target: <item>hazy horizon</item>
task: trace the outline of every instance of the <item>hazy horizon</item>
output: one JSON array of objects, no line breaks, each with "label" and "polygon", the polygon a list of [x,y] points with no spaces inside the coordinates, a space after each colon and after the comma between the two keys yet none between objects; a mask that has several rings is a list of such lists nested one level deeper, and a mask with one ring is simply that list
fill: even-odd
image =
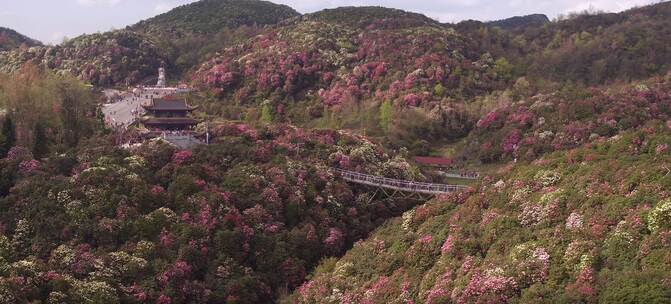
[{"label": "hazy horizon", "polygon": [[[195,0],[144,0],[140,1],[122,0],[62,0],[58,1],[46,0],[0,0],[0,26],[11,28],[23,34],[46,43],[58,44],[66,37],[72,38],[80,35],[123,28],[137,22],[168,11],[178,6],[197,1]],[[369,0],[361,1],[339,0],[274,0],[270,2],[288,5],[302,13],[309,13],[324,9],[345,6],[381,6],[422,13],[441,22],[457,22],[470,19],[485,21],[502,19],[510,17],[538,13],[554,18],[562,14],[590,9],[617,12],[634,7],[659,2],[652,0],[632,0],[612,1],[606,0],[584,1],[547,1],[515,0],[505,1],[483,0],[457,0],[438,3],[434,1],[420,0],[410,2],[401,0]]]}]

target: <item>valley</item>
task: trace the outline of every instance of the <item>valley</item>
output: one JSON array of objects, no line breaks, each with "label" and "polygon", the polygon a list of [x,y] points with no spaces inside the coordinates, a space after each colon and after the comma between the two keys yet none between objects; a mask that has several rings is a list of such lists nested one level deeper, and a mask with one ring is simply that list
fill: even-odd
[{"label": "valley", "polygon": [[671,293],[671,2],[659,2],[614,13],[587,11],[550,18],[540,13],[493,21],[441,22],[415,12],[372,6],[330,8],[303,14],[290,6],[255,0],[200,0],[119,29],[82,35],[57,44],[44,44],[9,29],[0,27],[0,303],[669,303]]}]

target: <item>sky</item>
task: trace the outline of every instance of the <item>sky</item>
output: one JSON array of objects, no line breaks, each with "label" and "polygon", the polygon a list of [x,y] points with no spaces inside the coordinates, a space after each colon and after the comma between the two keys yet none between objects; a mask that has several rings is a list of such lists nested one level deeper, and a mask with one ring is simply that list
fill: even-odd
[{"label": "sky", "polygon": [[[11,28],[23,34],[46,43],[58,44],[66,37],[72,38],[85,33],[103,32],[112,29],[119,29],[155,15],[166,12],[175,7],[195,1],[191,0],[0,0],[0,26]],[[396,8],[422,13],[441,22],[456,22],[469,19],[485,21],[496,20],[514,16],[536,13],[543,13],[554,19],[557,15],[589,9],[617,12],[636,6],[649,4],[660,0],[593,0],[587,1],[569,0],[398,0],[271,0],[272,2],[289,5],[301,13],[308,13],[327,8],[333,8],[341,6],[355,6],[372,5]]]}]

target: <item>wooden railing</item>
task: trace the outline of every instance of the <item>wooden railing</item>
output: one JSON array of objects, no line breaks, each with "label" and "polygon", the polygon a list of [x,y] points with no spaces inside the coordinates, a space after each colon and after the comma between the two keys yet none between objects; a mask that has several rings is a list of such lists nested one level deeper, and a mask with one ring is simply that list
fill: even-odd
[{"label": "wooden railing", "polygon": [[336,168],[331,169],[345,180],[355,183],[401,191],[429,194],[443,194],[450,193],[467,189],[467,186],[459,185],[436,184],[395,179],[379,176],[370,175]]}]

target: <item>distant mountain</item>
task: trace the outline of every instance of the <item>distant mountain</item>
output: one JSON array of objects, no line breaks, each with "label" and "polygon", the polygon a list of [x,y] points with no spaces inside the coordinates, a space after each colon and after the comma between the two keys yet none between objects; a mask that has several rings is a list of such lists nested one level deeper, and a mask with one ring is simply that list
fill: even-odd
[{"label": "distant mountain", "polygon": [[671,13],[671,1],[629,10],[616,14],[609,13],[599,14],[574,14],[565,19],[551,24],[545,29],[529,29],[522,33],[531,55],[525,55],[529,68],[528,72],[533,76],[540,76],[558,80],[569,80],[591,84],[598,84],[614,80],[629,81],[635,79],[642,79],[665,72],[671,67]]},{"label": "distant mountain", "polygon": [[[505,57],[513,64],[519,75],[523,75],[530,79],[558,82],[568,81],[589,85],[602,84],[614,81],[628,81],[647,78],[656,75],[664,74],[671,66],[671,17],[671,2],[663,2],[618,13],[605,13],[583,12],[570,14],[540,26],[522,26],[524,19],[511,18],[497,23],[484,23],[477,21],[466,21],[452,26],[462,35],[470,38],[482,52],[488,52],[497,57]],[[492,24],[502,24],[503,26],[492,26]],[[542,17],[537,17],[539,23]]]},{"label": "distant mountain", "polygon": [[142,35],[127,31],[115,31],[99,34],[83,35],[56,46],[43,46],[27,49],[18,49],[8,52],[0,53],[0,72],[11,72],[15,71],[25,64],[30,63],[60,72],[68,72],[91,84],[104,87],[138,83],[152,77],[157,73],[157,69],[166,63],[167,59],[151,40]]},{"label": "distant mountain", "polygon": [[181,78],[183,74],[226,47],[243,42],[252,37],[261,33],[266,26],[275,24],[288,18],[299,16],[300,14],[288,6],[275,4],[267,1],[249,0],[203,0],[178,7],[168,12],[140,22],[126,29],[150,36],[168,54],[169,60],[168,73],[174,77]]},{"label": "distant mountain", "polygon": [[521,16],[517,16],[505,19],[495,21],[487,22],[486,24],[491,26],[495,26],[504,29],[513,29],[523,27],[540,27],[550,22],[549,18],[543,14],[531,14],[533,15]]},{"label": "distant mountain", "polygon": [[128,28],[131,30],[154,35],[163,36],[167,34],[180,37],[189,34],[213,34],[221,31],[226,28],[232,29],[243,25],[250,26],[255,25],[259,26],[275,24],[287,18],[299,16],[298,12],[288,6],[275,4],[267,1],[247,0],[203,0],[178,7],[168,12],[140,22]]},{"label": "distant mountain", "polygon": [[354,26],[366,26],[383,21],[393,21],[398,24],[413,25],[413,26],[422,25],[433,25],[438,24],[438,22],[421,14],[417,13],[409,12],[397,9],[373,6],[367,7],[343,7],[332,9],[327,9],[310,14],[306,14],[301,18],[304,20],[343,24]]},{"label": "distant mountain", "polygon": [[41,45],[39,41],[32,39],[17,32],[13,30],[8,28],[0,27],[0,51],[5,51],[20,47],[21,45],[25,45],[29,47]]}]

